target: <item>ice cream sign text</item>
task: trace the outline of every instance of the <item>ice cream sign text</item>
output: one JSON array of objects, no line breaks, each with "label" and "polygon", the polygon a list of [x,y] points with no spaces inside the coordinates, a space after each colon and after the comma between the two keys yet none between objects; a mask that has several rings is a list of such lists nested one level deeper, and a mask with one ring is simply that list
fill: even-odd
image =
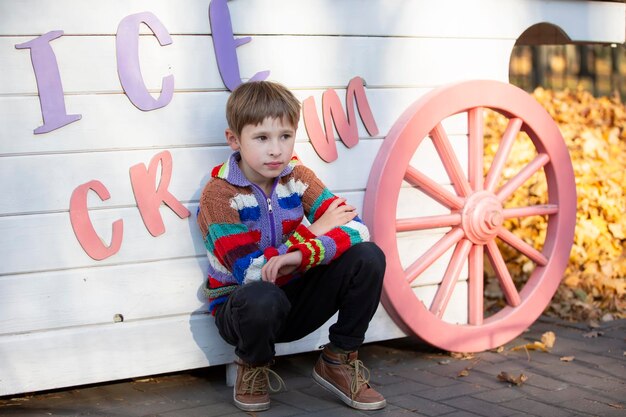
[{"label": "ice cream sign text", "polygon": [[[355,113],[355,106],[366,129],[371,136],[379,133],[365,93],[363,80],[359,77],[354,77],[347,86],[345,111],[337,94],[333,89],[325,90],[322,97],[323,127],[318,116],[313,96],[305,99],[302,104],[304,126],[311,142],[319,157],[328,163],[337,159],[333,125],[343,143],[348,147],[356,145],[359,141]],[[139,47],[140,26],[145,23],[163,48],[174,43],[166,28],[156,15],[150,12],[142,12],[124,17],[119,23],[116,34],[116,48],[117,70],[121,86],[130,102],[141,111],[153,111],[168,105],[173,98],[175,83],[174,74],[162,77],[161,91],[156,98],[149,93],[140,70]],[[68,114],[65,106],[64,95],[58,63],[51,42],[65,34],[62,30],[53,30],[27,42],[15,45],[16,49],[29,49],[37,85],[43,124],[34,129],[34,134],[44,134],[81,120],[81,114]],[[181,218],[186,218],[191,214],[168,189],[173,169],[171,154],[166,150],[154,156],[147,167],[142,163],[132,166],[129,171],[131,184],[139,212],[148,231],[155,237],[165,233],[165,228],[158,208],[164,203]],[[70,202],[70,217],[73,230],[82,247],[89,256],[97,260],[105,259],[119,252],[123,238],[123,220],[119,219],[112,223],[112,236],[110,244],[106,245],[96,232],[90,219],[87,204],[87,195],[91,190],[103,201],[110,199],[110,193],[104,184],[96,179],[75,187]],[[242,83],[236,49],[240,46],[251,41],[250,37],[234,38],[230,13],[226,0],[212,0],[209,5],[209,21],[218,70],[225,86],[231,91]],[[256,72],[249,80],[263,80],[269,77],[270,70]]]}]

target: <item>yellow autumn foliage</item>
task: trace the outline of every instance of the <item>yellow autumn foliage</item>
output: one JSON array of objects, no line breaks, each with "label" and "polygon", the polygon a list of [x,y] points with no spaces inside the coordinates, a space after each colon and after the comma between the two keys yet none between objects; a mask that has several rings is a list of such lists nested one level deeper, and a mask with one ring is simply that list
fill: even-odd
[{"label": "yellow autumn foliage", "polygon": [[[571,157],[575,175],[577,198],[577,220],[574,242],[561,286],[546,313],[577,321],[626,317],[626,134],[626,109],[619,99],[606,97],[596,98],[584,90],[556,92],[539,88],[532,95],[548,112],[558,124]],[[506,205],[513,207],[547,203],[547,184],[543,170],[537,173],[515,192]],[[507,220],[506,227],[528,243],[540,249],[545,237],[547,223],[544,218],[532,217]],[[524,132],[519,134],[503,174],[503,182],[509,179],[536,156],[536,149]],[[490,110],[486,115],[485,144],[485,170],[490,166],[508,119]],[[520,282],[524,281],[534,269],[534,264],[518,252],[499,242],[511,274]]]}]

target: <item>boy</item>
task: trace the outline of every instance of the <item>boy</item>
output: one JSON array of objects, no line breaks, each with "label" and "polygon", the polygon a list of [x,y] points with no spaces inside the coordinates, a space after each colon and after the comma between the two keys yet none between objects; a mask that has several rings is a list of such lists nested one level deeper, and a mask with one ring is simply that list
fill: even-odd
[{"label": "boy", "polygon": [[[339,310],[338,320],[329,330],[330,344],[324,348],[313,370],[313,379],[354,409],[371,410],[385,407],[386,400],[368,384],[369,372],[358,359],[356,350],[362,344],[366,330],[379,302],[385,267],[385,256],[375,244],[367,242],[370,233],[357,216],[354,208],[332,194],[311,170],[301,165],[293,155],[295,136],[300,114],[300,104],[289,90],[277,83],[261,81],[241,84],[229,97],[226,110],[228,126],[225,132],[227,142],[234,151],[229,160],[213,169],[212,178],[203,190],[198,213],[198,224],[203,234],[209,262],[207,290],[210,307],[220,334],[226,342],[235,346],[237,374],[233,397],[235,405],[245,411],[261,411],[269,408],[270,373],[282,381],[269,367],[275,354],[274,343],[298,340],[317,329]],[[310,223],[308,227],[301,223],[305,214]]]}]

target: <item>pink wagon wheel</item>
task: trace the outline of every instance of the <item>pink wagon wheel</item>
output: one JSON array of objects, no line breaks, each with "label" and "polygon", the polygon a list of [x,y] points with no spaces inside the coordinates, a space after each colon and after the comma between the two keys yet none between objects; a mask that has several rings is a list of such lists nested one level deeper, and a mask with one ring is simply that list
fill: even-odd
[{"label": "pink wagon wheel", "polygon": [[[382,301],[388,313],[401,328],[442,349],[460,352],[475,352],[498,347],[519,335],[540,315],[556,291],[568,262],[575,226],[576,194],[573,170],[567,148],[555,123],[546,111],[527,93],[514,86],[494,81],[469,81],[446,86],[433,90],[410,106],[392,127],[375,159],[369,178],[364,203],[364,219],[374,239],[388,256]],[[445,208],[442,214],[397,218],[398,202],[403,180]],[[508,118],[508,126],[502,137],[491,166],[484,172],[483,109],[490,109]],[[530,178],[543,169],[549,198],[546,204],[504,208],[506,200]],[[430,137],[452,186],[445,187],[410,162],[425,137]],[[540,251],[504,227],[504,220],[512,218],[526,219],[532,216],[547,216],[547,230]],[[398,247],[398,236],[407,231],[427,231],[440,230],[442,236],[403,268]],[[526,132],[537,152],[535,158],[507,181],[501,180],[512,147],[519,132]],[[496,237],[534,263],[534,269],[521,289],[517,288],[496,242]],[[467,114],[467,169],[463,169],[451,140],[441,122],[452,116]],[[494,271],[506,302],[505,306],[487,318],[484,313],[484,254]],[[442,278],[430,286],[436,291],[430,300],[421,300],[411,284],[418,283],[426,269],[451,253]],[[460,304],[453,294],[461,282],[466,288],[467,321],[462,323],[445,322],[444,315],[451,304]],[[467,283],[463,282],[462,273],[467,274]]]}]

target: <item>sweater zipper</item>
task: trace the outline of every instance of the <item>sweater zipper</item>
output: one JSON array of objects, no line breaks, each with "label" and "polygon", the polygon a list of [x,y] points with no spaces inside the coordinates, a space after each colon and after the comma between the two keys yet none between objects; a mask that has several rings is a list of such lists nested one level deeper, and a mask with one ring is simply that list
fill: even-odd
[{"label": "sweater zipper", "polygon": [[277,180],[273,185],[270,196],[269,198],[265,193],[260,187],[253,183],[252,184],[261,194],[265,198],[267,206],[270,225],[270,245],[276,248],[276,241],[275,222],[273,210],[272,208],[271,197],[277,184]]}]

